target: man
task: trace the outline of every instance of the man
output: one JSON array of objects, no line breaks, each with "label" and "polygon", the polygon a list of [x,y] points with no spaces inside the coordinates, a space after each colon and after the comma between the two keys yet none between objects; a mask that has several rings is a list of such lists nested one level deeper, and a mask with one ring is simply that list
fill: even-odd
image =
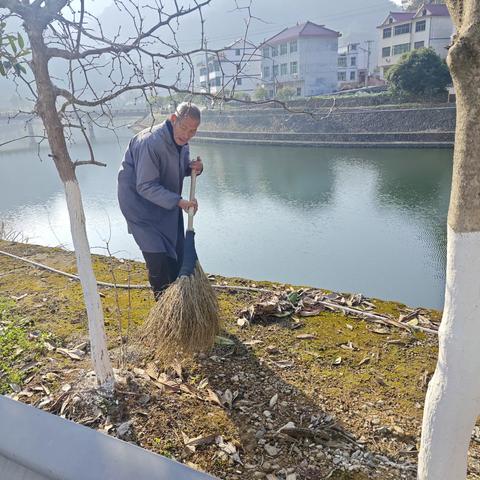
[{"label": "man", "polygon": [[177,278],[183,256],[184,230],[182,210],[187,211],[193,206],[195,213],[198,207],[196,200],[190,201],[182,198],[182,189],[184,177],[190,175],[193,169],[200,175],[204,167],[198,156],[196,161],[190,162],[188,141],[195,135],[201,119],[200,110],[195,104],[184,102],[179,105],[169,119],[161,124],[138,133],[130,142],[124,156],[118,176],[118,198],[121,210],[127,221],[128,230],[133,236],[141,250],[148,270],[148,276],[156,301],[164,289]]}]

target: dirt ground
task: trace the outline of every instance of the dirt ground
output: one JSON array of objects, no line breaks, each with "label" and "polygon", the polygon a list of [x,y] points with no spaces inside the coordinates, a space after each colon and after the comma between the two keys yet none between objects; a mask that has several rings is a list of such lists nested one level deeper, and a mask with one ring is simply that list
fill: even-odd
[{"label": "dirt ground", "polygon": [[[176,362],[167,368],[137,360],[140,346],[134,344],[135,330],[141,326],[154,302],[148,289],[131,290],[100,287],[110,350],[118,379],[114,398],[106,398],[89,390],[92,380],[86,319],[79,282],[55,273],[49,272],[0,254],[0,392],[180,461],[223,479],[414,479],[424,397],[436,361],[437,335],[415,330],[419,318],[437,328],[441,313],[425,309],[417,310],[395,303],[368,299],[369,310],[395,320],[408,318],[412,329],[383,325],[327,308],[311,316],[290,315],[246,317],[247,308],[272,300],[270,294],[230,289],[217,291],[224,327],[215,349],[192,360]],[[0,241],[0,249],[69,273],[77,271],[73,255],[64,250]],[[142,263],[94,256],[97,280],[117,283],[146,284],[146,274]],[[295,292],[290,286],[218,277],[211,278],[217,284],[240,285]],[[470,453],[469,479],[480,478],[480,432],[474,432]]]}]

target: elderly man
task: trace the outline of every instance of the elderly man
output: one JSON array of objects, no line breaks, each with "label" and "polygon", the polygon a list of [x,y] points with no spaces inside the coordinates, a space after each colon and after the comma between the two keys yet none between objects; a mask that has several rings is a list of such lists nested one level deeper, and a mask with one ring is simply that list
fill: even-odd
[{"label": "elderly man", "polygon": [[157,301],[162,291],[177,278],[183,256],[184,230],[182,210],[187,211],[192,207],[197,211],[197,200],[191,201],[182,198],[182,189],[184,177],[190,175],[193,169],[199,175],[204,168],[199,156],[196,161],[190,161],[188,141],[195,135],[201,119],[200,110],[195,104],[185,102],[180,104],[170,118],[161,124],[138,133],[130,142],[124,156],[118,176],[118,198],[121,210],[127,222],[128,230],[133,236],[141,250],[147,266],[149,281]]}]

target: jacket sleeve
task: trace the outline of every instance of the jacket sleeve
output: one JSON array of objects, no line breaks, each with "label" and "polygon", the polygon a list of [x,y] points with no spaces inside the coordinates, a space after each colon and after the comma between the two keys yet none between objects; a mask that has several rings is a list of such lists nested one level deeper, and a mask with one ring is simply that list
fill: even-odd
[{"label": "jacket sleeve", "polygon": [[136,187],[137,191],[142,197],[159,206],[166,209],[171,210],[178,206],[178,202],[183,198],[178,194],[167,189],[161,185],[160,172],[160,163],[161,159],[159,154],[154,150],[148,140],[143,140],[139,146],[136,169]]}]

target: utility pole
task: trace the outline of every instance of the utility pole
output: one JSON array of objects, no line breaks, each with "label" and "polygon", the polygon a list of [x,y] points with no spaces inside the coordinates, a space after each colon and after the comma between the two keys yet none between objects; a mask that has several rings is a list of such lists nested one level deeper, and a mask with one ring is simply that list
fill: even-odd
[{"label": "utility pole", "polygon": [[372,40],[368,40],[364,42],[367,44],[367,50],[366,48],[367,56],[367,70],[365,80],[365,87],[368,87],[369,70],[370,66],[371,45],[372,44],[375,42]]},{"label": "utility pole", "polygon": [[208,57],[207,46],[207,41],[206,37],[204,41],[205,51],[205,58],[206,78],[206,83],[207,93],[210,94],[211,92],[210,82],[209,75]]}]

